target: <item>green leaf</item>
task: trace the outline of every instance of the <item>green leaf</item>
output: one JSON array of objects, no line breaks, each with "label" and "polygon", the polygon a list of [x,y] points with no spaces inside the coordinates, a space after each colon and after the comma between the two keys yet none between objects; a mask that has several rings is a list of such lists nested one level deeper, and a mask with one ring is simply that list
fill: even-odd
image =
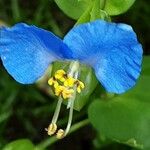
[{"label": "green leaf", "polygon": [[[140,150],[135,148],[134,148],[131,150]],[[147,149],[141,149],[144,150],[149,150],[149,148],[145,148]]]},{"label": "green leaf", "polygon": [[84,12],[91,3],[91,0],[55,0],[55,2],[56,2],[60,9],[62,9],[65,14],[74,19],[78,19]]},{"label": "green leaf", "polygon": [[138,81],[135,87],[130,90],[124,94],[121,95],[121,97],[132,98],[134,98],[139,99],[143,101],[147,101],[150,102],[150,91],[149,93],[150,89],[150,85],[149,87],[150,80],[150,76],[141,76],[138,80]]},{"label": "green leaf", "polygon": [[105,0],[105,5],[104,9],[109,15],[114,16],[112,15],[117,15],[121,14],[125,12],[132,6],[135,1],[136,0]]},{"label": "green leaf", "polygon": [[142,71],[142,75],[145,75],[150,76],[150,56],[144,56],[143,60]]},{"label": "green leaf", "polygon": [[2,150],[35,150],[35,148],[31,141],[27,139],[21,139],[14,141],[6,145]]},{"label": "green leaf", "polygon": [[[80,111],[83,107],[88,101],[89,100],[89,96],[92,94],[98,83],[98,82],[92,68],[89,67],[83,64],[80,64],[79,74],[79,78],[77,78],[85,84],[85,88],[83,90],[80,94],[77,93],[74,106],[74,109]],[[65,62],[61,61],[62,62],[56,62],[53,64],[52,71],[52,76],[57,70],[61,69],[63,69],[67,72],[69,68],[69,64],[70,64],[69,62]],[[64,103],[66,104],[65,101]]]},{"label": "green leaf", "polygon": [[149,126],[150,122],[150,87],[149,85],[150,81],[150,77],[146,76],[144,76],[140,78],[140,79],[137,86],[132,90],[120,96],[117,96],[111,99],[103,99],[94,101],[89,108],[89,118],[94,127],[97,129],[98,133],[104,136],[109,139],[113,140],[117,142],[132,146],[140,149],[145,148],[150,148],[150,130]]}]

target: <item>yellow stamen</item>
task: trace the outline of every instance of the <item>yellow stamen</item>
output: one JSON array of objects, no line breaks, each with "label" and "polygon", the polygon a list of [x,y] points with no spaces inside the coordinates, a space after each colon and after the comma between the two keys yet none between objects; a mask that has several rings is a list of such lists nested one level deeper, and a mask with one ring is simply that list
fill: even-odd
[{"label": "yellow stamen", "polygon": [[79,80],[76,81],[77,87],[77,92],[80,93],[81,93],[81,90],[85,88],[85,87],[84,83]]},{"label": "yellow stamen", "polygon": [[58,139],[62,139],[64,136],[64,132],[65,134],[64,130],[61,129],[60,128],[56,134],[56,136]]},{"label": "yellow stamen", "polygon": [[49,136],[50,135],[51,136],[52,135],[56,132],[57,128],[57,125],[55,123],[51,123],[47,129],[46,130]]},{"label": "yellow stamen", "polygon": [[85,86],[83,82],[79,81],[79,84],[82,89],[86,87]]},{"label": "yellow stamen", "polygon": [[81,88],[79,87],[77,87],[77,92],[80,93],[81,93]]},{"label": "yellow stamen", "polygon": [[49,79],[48,82],[49,85],[53,85],[54,81],[53,77]]},{"label": "yellow stamen", "polygon": [[65,99],[71,98],[73,93],[74,93],[74,90],[73,89],[69,89],[65,88],[65,89],[62,93],[62,97]]},{"label": "yellow stamen", "polygon": [[69,87],[73,87],[76,80],[72,77],[68,77],[64,82],[64,86]]},{"label": "yellow stamen", "polygon": [[65,87],[64,86],[60,86],[60,85],[56,88],[55,89],[55,94],[56,96],[60,96],[63,91]]},{"label": "yellow stamen", "polygon": [[48,84],[51,86],[54,85],[54,88],[57,88],[58,84],[59,85],[55,78],[53,77],[48,80]]},{"label": "yellow stamen", "polygon": [[64,82],[67,74],[66,73],[65,71],[61,69],[61,70],[56,71],[56,72],[54,76],[55,78],[62,82]]},{"label": "yellow stamen", "polygon": [[[48,135],[52,135],[56,133],[56,136],[59,139],[61,139],[65,137],[69,132],[71,126],[73,114],[74,104],[76,97],[76,90],[78,93],[82,93],[81,92],[85,87],[84,83],[79,80],[78,79],[79,72],[78,71],[79,65],[78,61],[75,61],[70,64],[68,72],[66,73],[63,69],[57,70],[53,77],[48,80],[48,83],[49,85],[54,87],[54,94],[59,97],[55,112],[51,122],[52,122],[46,130],[48,133]],[[61,105],[63,101],[63,100],[68,99],[67,109],[71,108],[70,109],[69,112],[69,116],[67,126],[65,130],[60,129],[56,132],[57,128],[56,122],[57,122],[60,111]]]},{"label": "yellow stamen", "polygon": [[65,99],[70,98],[72,95],[74,91],[73,89],[68,89],[67,87],[61,86],[60,85],[56,88],[55,89],[55,95],[57,96],[61,96]]}]

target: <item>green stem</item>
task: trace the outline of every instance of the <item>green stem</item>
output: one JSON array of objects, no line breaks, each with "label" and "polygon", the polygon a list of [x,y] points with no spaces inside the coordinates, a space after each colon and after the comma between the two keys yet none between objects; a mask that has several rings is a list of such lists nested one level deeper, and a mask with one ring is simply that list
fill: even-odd
[{"label": "green stem", "polygon": [[104,10],[106,2],[106,0],[100,0],[100,9],[103,10]]},{"label": "green stem", "polygon": [[[35,147],[38,149],[36,150],[41,149],[41,150],[45,149],[53,144],[59,140],[59,138],[58,140],[55,136],[53,137],[47,138],[47,139],[43,141]],[[86,119],[82,121],[77,123],[72,126],[69,133],[68,134],[68,135],[83,127],[89,124],[89,120],[87,119]]]},{"label": "green stem", "polygon": [[[63,37],[63,34],[57,23],[52,16],[50,16],[49,23],[49,24],[51,27],[54,33],[61,37]],[[49,13],[49,15],[50,15],[50,14]]]},{"label": "green stem", "polygon": [[59,97],[58,101],[55,112],[54,113],[54,117],[53,115],[52,122],[50,122],[56,124],[60,111],[63,99],[60,97]]},{"label": "green stem", "polygon": [[11,5],[13,17],[13,19],[16,21],[14,22],[18,22],[20,19],[20,13],[19,9],[18,0],[11,0]]}]

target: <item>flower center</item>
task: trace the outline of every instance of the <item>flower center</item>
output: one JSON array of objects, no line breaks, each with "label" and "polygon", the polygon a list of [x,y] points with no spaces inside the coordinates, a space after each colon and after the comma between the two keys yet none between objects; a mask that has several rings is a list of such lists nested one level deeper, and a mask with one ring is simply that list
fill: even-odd
[{"label": "flower center", "polygon": [[56,72],[53,77],[52,77],[48,80],[48,84],[54,88],[54,91],[56,96],[60,96],[64,99],[68,99],[71,98],[74,92],[74,88],[76,85],[76,89],[79,94],[83,88],[84,90],[85,85],[84,87],[84,83],[79,80],[74,78],[66,73],[65,71],[61,69],[61,70],[56,71]]},{"label": "flower center", "polygon": [[[70,64],[68,72],[66,72],[62,69],[56,71],[53,77],[52,77],[48,80],[48,84],[54,89],[54,93],[57,97],[58,95],[58,101],[55,112],[50,125],[49,126],[46,130],[48,134],[48,135],[52,135],[56,133],[56,137],[59,139],[61,139],[66,136],[70,129],[72,121],[73,113],[74,102],[76,97],[76,92],[81,93],[85,86],[83,82],[79,80],[78,79],[78,75],[79,63],[78,61],[74,61]],[[56,124],[60,111],[61,105],[63,101],[64,100],[68,100],[67,109],[69,109],[70,107],[68,123],[66,128],[65,131],[62,129],[57,130],[57,126]]]}]

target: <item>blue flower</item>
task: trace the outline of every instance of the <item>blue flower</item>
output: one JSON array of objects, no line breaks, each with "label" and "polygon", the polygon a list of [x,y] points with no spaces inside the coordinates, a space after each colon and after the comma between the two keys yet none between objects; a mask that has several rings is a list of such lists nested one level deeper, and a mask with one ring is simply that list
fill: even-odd
[{"label": "blue flower", "polygon": [[63,40],[56,36],[52,33],[43,29],[41,29],[35,26],[30,26],[23,23],[17,24],[11,28],[5,27],[1,28],[0,33],[0,55],[4,66],[10,75],[17,81],[24,84],[29,84],[33,83],[41,77],[45,72],[48,66],[53,62],[57,60],[77,60],[90,66],[94,69],[96,76],[99,81],[104,87],[108,92],[122,93],[134,86],[139,75],[141,70],[142,54],[142,45],[138,42],[137,37],[131,26],[124,24],[109,23],[101,20],[96,21],[76,26],[65,36]]},{"label": "blue flower", "polygon": [[[74,103],[76,96],[76,90],[79,94],[85,85],[78,78],[79,61],[93,67],[97,78],[108,92],[122,93],[134,86],[141,70],[142,54],[142,47],[137,40],[136,35],[130,26],[125,24],[116,24],[98,20],[93,22],[80,25],[72,29],[62,40],[50,32],[35,26],[30,26],[22,23],[18,24],[11,28],[3,27],[0,31],[0,55],[4,66],[10,75],[17,81],[24,84],[30,84],[35,82],[43,75],[50,64],[57,60],[72,60],[69,67],[69,72],[66,73],[63,69],[56,71],[55,75],[48,80],[48,84],[54,87],[55,95],[59,97],[55,112],[51,122],[49,126],[46,130],[49,136],[56,133],[56,137],[60,139],[66,136],[70,130],[73,113]],[[67,126],[65,130],[61,129],[57,130],[57,122],[61,106],[63,99],[68,99],[67,109],[70,108]]]}]

